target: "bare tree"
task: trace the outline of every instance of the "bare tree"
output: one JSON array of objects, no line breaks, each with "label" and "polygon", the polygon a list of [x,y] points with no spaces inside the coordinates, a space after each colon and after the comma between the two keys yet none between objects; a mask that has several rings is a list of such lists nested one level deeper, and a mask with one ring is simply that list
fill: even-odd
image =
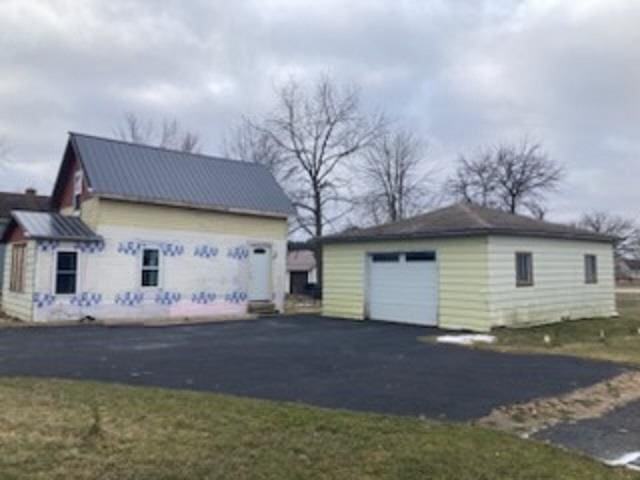
[{"label": "bare tree", "polygon": [[429,191],[429,177],[433,172],[433,168],[426,171],[425,158],[426,146],[412,132],[401,130],[393,132],[388,132],[376,139],[365,153],[363,165],[360,170],[365,189],[362,202],[372,221],[376,224],[388,221],[396,221],[411,215],[424,208],[433,198]]},{"label": "bare tree", "polygon": [[346,214],[338,205],[347,203],[342,194],[347,183],[344,167],[370,146],[382,134],[385,124],[384,115],[367,115],[361,110],[359,91],[354,88],[340,88],[328,76],[323,76],[313,85],[306,88],[293,79],[277,90],[276,107],[262,120],[247,120],[245,125],[252,131],[251,138],[273,149],[274,158],[278,160],[273,165],[277,177],[283,179],[285,188],[292,199],[298,211],[297,220],[298,227],[312,237],[322,236],[325,227]]},{"label": "bare tree", "polygon": [[479,152],[474,158],[468,158],[461,155],[458,160],[458,166],[454,175],[446,183],[446,188],[450,194],[452,196],[468,203],[475,203],[484,206],[495,206],[495,195],[498,187],[496,166],[493,160],[493,153],[491,149],[487,149]]},{"label": "bare tree", "polygon": [[9,143],[5,137],[0,136],[0,169],[9,166],[9,158],[8,160],[10,150]]},{"label": "bare tree", "polygon": [[265,165],[274,175],[279,182],[284,185],[290,176],[296,171],[295,166],[285,161],[278,146],[273,140],[270,135],[253,127],[251,121],[244,117],[241,122],[230,130],[224,141],[224,146],[225,154],[229,157],[244,161],[259,163]]},{"label": "bare tree", "polygon": [[636,224],[630,219],[604,211],[593,211],[582,215],[582,216],[575,225],[595,232],[605,234],[614,237],[614,252],[617,257],[632,257],[636,258],[640,257],[640,230]]},{"label": "bare tree", "polygon": [[[325,231],[325,227],[334,225],[347,214],[352,207],[351,196],[344,193],[349,191],[351,173],[355,162],[361,155],[384,131],[385,119],[383,114],[368,115],[361,109],[359,89],[339,86],[325,74],[311,85],[304,85],[292,79],[276,89],[275,105],[269,113],[261,118],[246,118],[233,144],[245,158],[256,160],[269,166],[288,194],[297,210],[296,220],[293,232],[300,231],[313,238],[321,236]],[[319,284],[322,284],[322,265],[320,251],[317,247],[315,253]]]},{"label": "bare tree", "polygon": [[176,119],[163,119],[161,122],[157,123],[150,119],[143,119],[130,112],[125,115],[121,124],[115,129],[115,133],[120,139],[136,143],[155,145],[165,148],[178,150],[186,152],[198,152],[200,144],[200,138],[198,134],[189,131],[182,128]]},{"label": "bare tree", "polygon": [[546,212],[545,201],[546,194],[556,190],[564,175],[564,169],[548,157],[539,143],[532,143],[526,138],[517,145],[505,144],[483,150],[476,158],[470,159],[461,156],[456,174],[447,181],[447,189],[449,194],[464,201],[507,210],[512,213],[517,213],[525,209],[534,215],[540,217]]}]

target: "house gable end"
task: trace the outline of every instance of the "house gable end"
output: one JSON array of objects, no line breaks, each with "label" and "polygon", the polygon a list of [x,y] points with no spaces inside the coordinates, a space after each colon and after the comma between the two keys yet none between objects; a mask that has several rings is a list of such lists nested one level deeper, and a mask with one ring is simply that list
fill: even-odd
[{"label": "house gable end", "polygon": [[83,167],[81,159],[74,145],[71,138],[67,143],[60,168],[58,174],[54,187],[51,199],[51,204],[54,211],[62,212],[73,208],[74,184],[75,173],[81,169],[83,173],[81,196],[81,202],[90,197],[89,180],[86,171]]}]

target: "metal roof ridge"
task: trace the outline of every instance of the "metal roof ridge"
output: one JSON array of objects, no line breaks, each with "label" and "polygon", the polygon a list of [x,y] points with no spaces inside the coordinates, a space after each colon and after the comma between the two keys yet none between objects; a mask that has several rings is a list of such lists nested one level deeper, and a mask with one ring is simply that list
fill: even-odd
[{"label": "metal roof ridge", "polygon": [[249,166],[254,166],[263,168],[267,168],[266,166],[258,162],[249,161],[241,159],[235,159],[227,157],[223,157],[195,152],[191,152],[160,146],[136,142],[90,134],[72,131],[68,131],[69,136],[83,137],[103,141],[120,144],[127,146],[144,148],[156,150],[187,156],[197,157],[209,160],[239,163]]}]

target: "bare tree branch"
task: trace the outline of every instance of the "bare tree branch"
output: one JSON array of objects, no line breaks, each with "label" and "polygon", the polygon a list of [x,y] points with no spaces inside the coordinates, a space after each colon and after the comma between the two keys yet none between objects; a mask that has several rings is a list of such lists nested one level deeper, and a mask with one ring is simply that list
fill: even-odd
[{"label": "bare tree branch", "polygon": [[615,238],[614,243],[614,252],[617,257],[625,257],[640,258],[640,228],[630,219],[603,211],[593,211],[585,214],[574,224],[577,226],[598,233],[606,234]]},{"label": "bare tree branch", "polygon": [[163,119],[159,125],[149,119],[142,119],[133,113],[129,112],[124,117],[122,123],[115,128],[114,132],[117,137],[123,140],[141,144],[156,145],[164,148],[177,150],[194,153],[199,151],[200,143],[200,138],[198,134],[193,132],[188,131],[182,128],[176,119]]},{"label": "bare tree branch", "polygon": [[396,221],[421,211],[434,201],[434,197],[429,188],[431,183],[428,179],[434,174],[434,168],[427,168],[425,164],[425,144],[408,131],[399,130],[394,132],[388,132],[376,139],[365,154],[365,160],[360,172],[365,185],[360,202],[370,223],[377,224],[389,221]]},{"label": "bare tree branch", "polygon": [[344,213],[332,212],[331,217],[327,217],[327,211],[336,209],[336,204],[343,203],[344,196],[334,194],[343,186],[341,169],[354,162],[383,133],[386,122],[383,115],[366,115],[361,111],[359,90],[352,88],[340,88],[327,76],[322,76],[312,86],[304,86],[293,79],[276,90],[276,104],[273,110],[262,119],[244,119],[241,125],[227,144],[227,149],[242,158],[263,163],[269,167],[293,200],[300,213],[298,219],[314,237],[322,235],[325,227],[337,214],[340,218]]},{"label": "bare tree branch", "polygon": [[501,208],[516,214],[525,209],[535,216],[542,217],[547,212],[544,203],[546,194],[556,190],[564,175],[564,169],[546,155],[539,143],[532,143],[526,138],[516,145],[506,144],[482,150],[472,158],[460,157],[456,173],[448,179],[446,189],[450,195],[463,201],[496,208]]},{"label": "bare tree branch", "polygon": [[9,146],[8,142],[5,138],[0,136],[0,166],[6,165],[9,152]]},{"label": "bare tree branch", "polygon": [[[331,227],[352,208],[351,201],[347,202],[341,192],[348,187],[347,176],[356,161],[384,131],[386,122],[383,115],[366,115],[360,107],[360,95],[358,89],[338,87],[327,75],[320,77],[313,85],[303,85],[293,79],[276,89],[276,101],[273,110],[262,118],[245,118],[226,148],[240,157],[267,165],[287,192],[297,209],[296,231],[303,231],[312,237],[320,237],[324,232],[325,227]],[[317,256],[319,284],[322,277],[321,259]]]}]

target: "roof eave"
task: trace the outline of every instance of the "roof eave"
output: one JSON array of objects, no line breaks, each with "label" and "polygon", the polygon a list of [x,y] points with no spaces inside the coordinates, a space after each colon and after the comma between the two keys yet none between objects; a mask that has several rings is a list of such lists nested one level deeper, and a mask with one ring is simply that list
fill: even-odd
[{"label": "roof eave", "polygon": [[199,210],[248,215],[275,218],[287,219],[295,213],[293,212],[289,213],[265,211],[228,207],[204,205],[160,199],[150,199],[136,196],[120,195],[109,193],[102,193],[94,191],[93,194],[98,197],[104,199],[120,201],[165,206],[169,206]]},{"label": "roof eave", "polygon": [[105,239],[101,236],[90,237],[88,236],[40,236],[42,235],[34,236],[29,235],[28,238],[30,240],[50,240],[67,241],[90,242],[95,242],[102,241]]},{"label": "roof eave", "polygon": [[421,232],[405,234],[392,234],[353,236],[336,236],[317,239],[318,243],[327,244],[350,243],[378,241],[389,241],[407,239],[412,240],[438,238],[453,238],[464,237],[487,236],[494,235],[498,236],[527,237],[571,240],[604,243],[613,243],[614,239],[608,236],[583,234],[537,232],[533,231],[515,231],[502,229],[475,229],[477,230],[426,232]]}]

